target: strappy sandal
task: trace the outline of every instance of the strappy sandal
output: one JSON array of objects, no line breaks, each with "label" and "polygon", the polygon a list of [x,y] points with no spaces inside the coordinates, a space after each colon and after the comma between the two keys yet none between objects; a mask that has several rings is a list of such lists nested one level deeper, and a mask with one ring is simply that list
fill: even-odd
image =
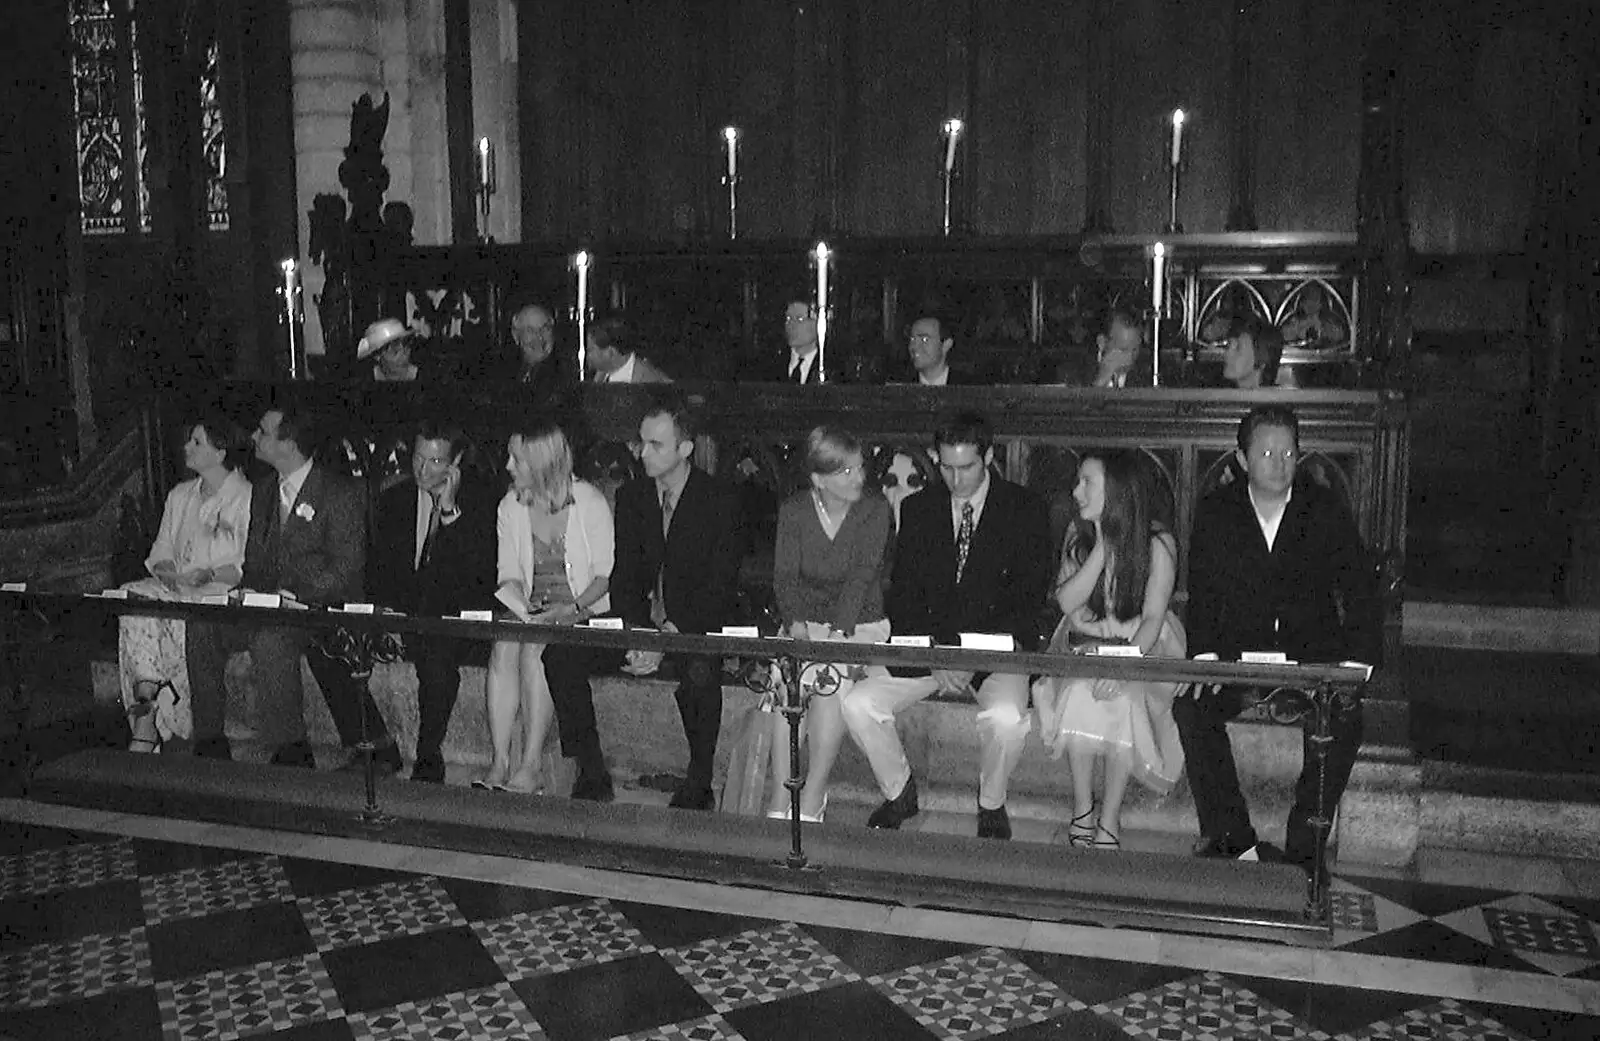
[{"label": "strappy sandal", "polygon": [[1095,827],[1092,848],[1099,850],[1121,850],[1120,840],[1101,825],[1097,823]]},{"label": "strappy sandal", "polygon": [[1090,822],[1096,811],[1097,807],[1092,806],[1090,810],[1071,819],[1068,828],[1069,845],[1074,848],[1087,848],[1093,845],[1098,825]]}]

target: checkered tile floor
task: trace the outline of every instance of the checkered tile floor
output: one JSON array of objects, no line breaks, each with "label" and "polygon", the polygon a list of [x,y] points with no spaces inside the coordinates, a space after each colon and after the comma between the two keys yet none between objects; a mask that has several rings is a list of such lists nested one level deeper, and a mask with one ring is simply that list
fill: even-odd
[{"label": "checkered tile floor", "polygon": [[[272,1035],[285,1041],[345,1039],[774,1041],[793,1038],[949,1039],[1008,1038],[1286,1039],[1540,1039],[1600,1037],[1600,1019],[1408,995],[897,937],[313,861],[0,823],[0,955],[0,1038],[107,1038],[181,1040]],[[1522,895],[1341,877],[1334,903],[1341,949],[1596,980],[1600,954],[1595,905]]]}]

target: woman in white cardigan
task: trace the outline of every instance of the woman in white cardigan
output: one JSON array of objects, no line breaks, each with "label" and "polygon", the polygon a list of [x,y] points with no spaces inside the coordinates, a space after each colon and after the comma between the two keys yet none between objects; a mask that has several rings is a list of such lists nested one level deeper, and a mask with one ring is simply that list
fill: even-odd
[{"label": "woman in white cardigan", "polygon": [[[574,624],[609,608],[608,588],[614,557],[614,534],[611,512],[600,490],[574,477],[572,453],[563,431],[553,423],[542,422],[510,438],[506,468],[513,481],[497,512],[499,599],[520,619],[542,624]],[[544,644],[503,640],[493,645],[486,694],[494,760],[477,786],[532,793],[538,784],[540,757],[554,709],[542,659]],[[520,712],[522,731],[521,760],[513,766],[511,758],[512,735]]]}]

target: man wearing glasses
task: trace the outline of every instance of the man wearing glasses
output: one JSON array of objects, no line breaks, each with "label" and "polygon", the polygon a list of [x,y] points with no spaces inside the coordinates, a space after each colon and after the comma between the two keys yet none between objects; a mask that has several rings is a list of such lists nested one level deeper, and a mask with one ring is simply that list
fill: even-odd
[{"label": "man wearing glasses", "polygon": [[[1250,411],[1239,426],[1237,458],[1246,476],[1205,496],[1198,508],[1191,538],[1187,623],[1190,654],[1236,661],[1244,651],[1280,652],[1295,662],[1377,661],[1380,640],[1373,571],[1345,503],[1333,490],[1299,476],[1298,420],[1286,406],[1270,405]],[[1242,796],[1226,725],[1242,709],[1241,690],[1235,686],[1197,688],[1174,704],[1202,835],[1197,856],[1253,859],[1257,838]],[[1307,721],[1303,766],[1286,826],[1284,859],[1310,872],[1327,870],[1316,862],[1314,816],[1319,803],[1319,775]],[[1361,705],[1339,703],[1333,716],[1332,737],[1320,791],[1330,810],[1342,798],[1358,750],[1362,729]]]}]

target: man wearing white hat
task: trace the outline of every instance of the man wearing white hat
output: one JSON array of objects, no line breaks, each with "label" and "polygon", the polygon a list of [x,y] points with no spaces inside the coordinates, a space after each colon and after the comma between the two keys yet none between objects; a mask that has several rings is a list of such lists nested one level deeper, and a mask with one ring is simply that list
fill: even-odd
[{"label": "man wearing white hat", "polygon": [[380,382],[415,381],[420,371],[410,355],[417,333],[395,318],[384,318],[370,324],[357,346],[357,362],[374,359],[373,379]]}]

